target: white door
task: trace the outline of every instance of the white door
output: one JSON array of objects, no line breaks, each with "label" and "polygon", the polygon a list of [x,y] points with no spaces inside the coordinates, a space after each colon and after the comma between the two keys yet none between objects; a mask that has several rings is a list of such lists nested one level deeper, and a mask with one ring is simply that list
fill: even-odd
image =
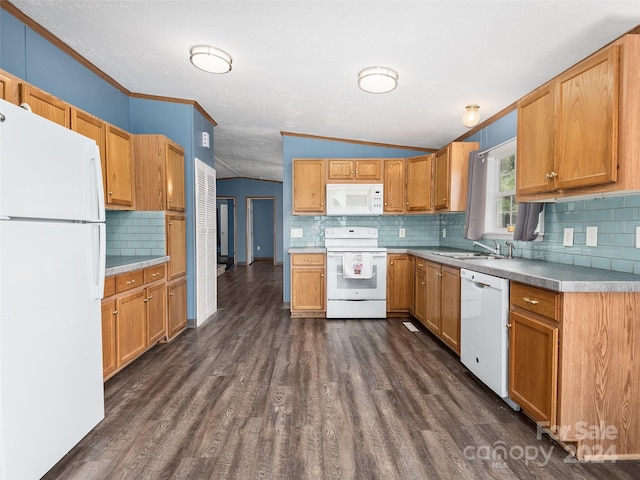
[{"label": "white door", "polygon": [[196,213],[196,309],[196,326],[200,326],[207,318],[217,310],[217,263],[216,232],[216,196],[215,185],[216,179],[215,170],[196,158],[196,177],[195,181],[196,189],[195,199]]},{"label": "white door", "polygon": [[254,260],[253,253],[254,238],[253,237],[253,199],[247,199],[247,236],[246,247],[247,265],[252,264]]},{"label": "white door", "polygon": [[219,220],[220,230],[219,234],[220,238],[220,254],[224,257],[228,256],[228,245],[229,241],[228,232],[228,206],[225,202],[219,205]]}]

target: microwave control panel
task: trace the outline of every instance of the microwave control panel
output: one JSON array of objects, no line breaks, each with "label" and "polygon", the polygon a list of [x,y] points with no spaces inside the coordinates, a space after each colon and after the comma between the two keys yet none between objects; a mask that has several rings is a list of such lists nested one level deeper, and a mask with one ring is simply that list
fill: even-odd
[{"label": "microwave control panel", "polygon": [[372,190],[372,196],[371,200],[372,202],[372,212],[375,214],[383,214],[383,192],[382,185],[375,185]]}]

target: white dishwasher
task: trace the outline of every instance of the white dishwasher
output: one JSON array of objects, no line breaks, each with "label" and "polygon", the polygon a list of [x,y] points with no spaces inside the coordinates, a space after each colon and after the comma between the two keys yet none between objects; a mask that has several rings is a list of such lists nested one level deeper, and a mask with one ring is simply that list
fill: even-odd
[{"label": "white dishwasher", "polygon": [[519,406],[508,398],[508,335],[509,295],[509,280],[465,269],[461,269],[461,321],[460,358],[462,363],[484,383],[502,398],[512,409],[519,410]]}]

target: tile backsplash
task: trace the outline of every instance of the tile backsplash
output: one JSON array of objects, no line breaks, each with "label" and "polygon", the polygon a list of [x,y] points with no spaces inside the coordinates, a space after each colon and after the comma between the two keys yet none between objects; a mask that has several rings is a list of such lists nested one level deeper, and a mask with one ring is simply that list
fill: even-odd
[{"label": "tile backsplash", "polygon": [[107,256],[121,256],[138,255],[142,256],[159,255],[166,255],[165,226],[165,211],[126,211],[106,210],[106,234]]},{"label": "tile backsplash", "polygon": [[[640,248],[635,248],[636,227],[640,227],[640,195],[621,196],[551,203],[545,204],[545,232],[542,240],[533,242],[515,241],[514,256],[535,259],[564,264],[591,267],[609,270],[640,274]],[[302,228],[303,238],[290,238],[290,247],[324,247],[324,228],[337,226],[367,226],[379,228],[379,245],[388,247],[439,246],[470,250],[474,248],[471,241],[464,238],[465,213],[446,213],[448,214],[356,217],[291,216],[291,228]],[[598,227],[597,246],[586,246],[586,227]],[[564,228],[574,228],[574,244],[570,247],[563,246]],[[405,238],[399,237],[399,228],[405,228]],[[505,239],[498,240],[506,253]],[[493,240],[485,239],[483,243],[493,245]],[[446,237],[442,237],[445,229]]]}]

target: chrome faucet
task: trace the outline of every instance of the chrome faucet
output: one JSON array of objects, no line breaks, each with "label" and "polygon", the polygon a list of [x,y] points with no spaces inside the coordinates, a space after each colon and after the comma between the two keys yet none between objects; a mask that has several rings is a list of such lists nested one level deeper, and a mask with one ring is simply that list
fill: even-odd
[{"label": "chrome faucet", "polygon": [[508,257],[509,259],[513,258],[513,250],[515,247],[515,246],[512,242],[508,241],[506,241],[505,244],[508,248]]},{"label": "chrome faucet", "polygon": [[493,240],[496,248],[492,248],[479,242],[475,241],[473,243],[474,246],[478,246],[483,248],[489,251],[494,254],[499,255],[500,255],[500,246],[496,240]]}]

